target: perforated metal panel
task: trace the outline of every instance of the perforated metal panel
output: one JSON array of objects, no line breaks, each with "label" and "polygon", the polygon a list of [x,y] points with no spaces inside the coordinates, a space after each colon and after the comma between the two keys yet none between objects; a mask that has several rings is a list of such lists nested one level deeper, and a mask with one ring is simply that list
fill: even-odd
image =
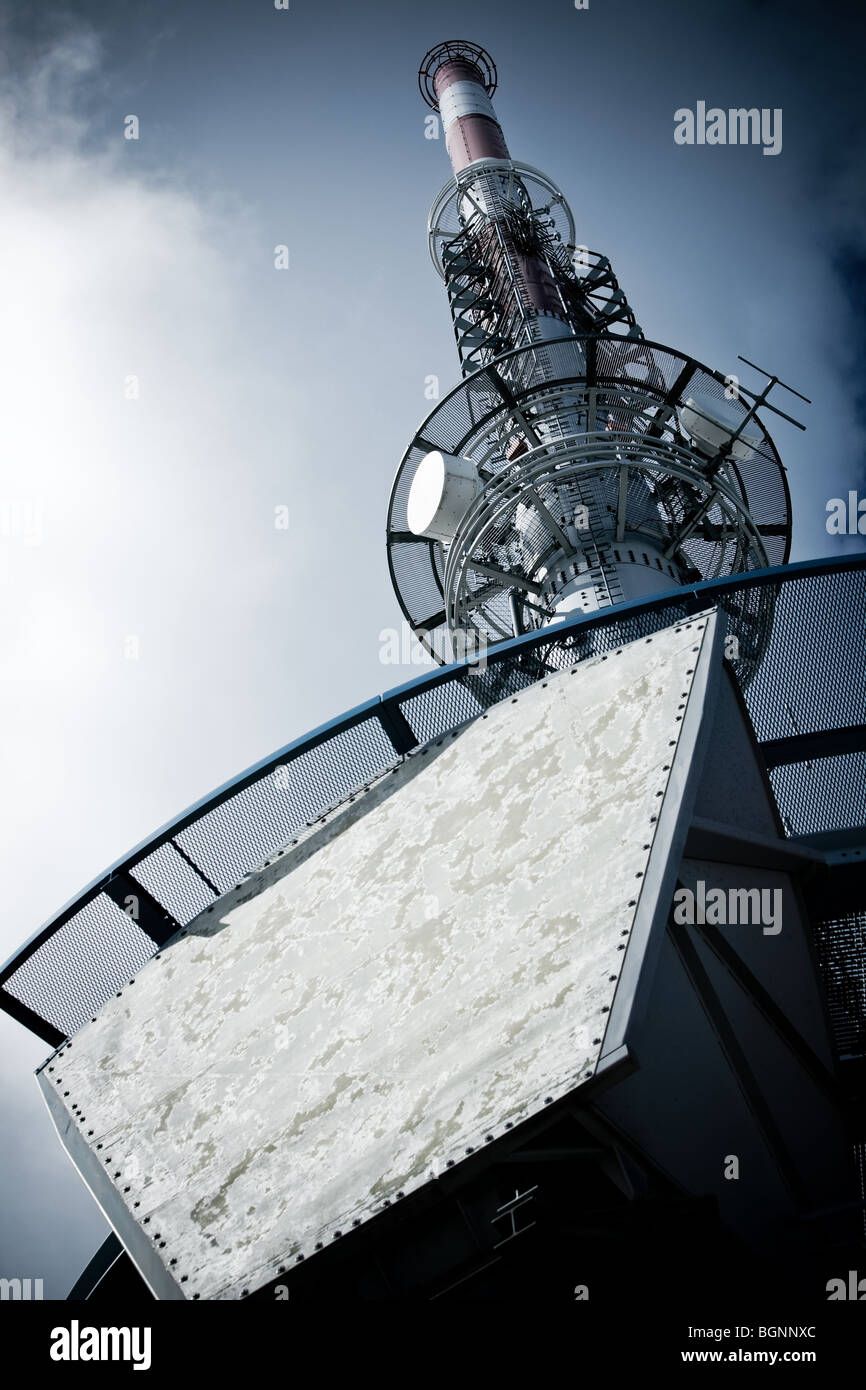
[{"label": "perforated metal panel", "polygon": [[814,935],[836,1049],[840,1058],[866,1058],[866,907],[861,911],[814,923]]},{"label": "perforated metal panel", "polygon": [[[282,858],[175,937],[40,1073],[40,1082],[71,1156],[160,1297],[238,1298],[270,1281],[281,1266],[309,1256],[572,1091],[621,1056],[633,1008],[642,1010],[666,923],[678,860],[671,849],[685,840],[694,757],[722,668],[713,616],[703,616],[532,684],[436,750],[421,751],[314,843]],[[611,717],[618,705],[642,717]]]},{"label": "perforated metal panel", "polygon": [[134,920],[103,894],[98,894],[54,932],[38,951],[24,959],[5,981],[3,988],[66,1035],[72,1034],[96,1012],[153,955],[154,943],[138,926]]}]

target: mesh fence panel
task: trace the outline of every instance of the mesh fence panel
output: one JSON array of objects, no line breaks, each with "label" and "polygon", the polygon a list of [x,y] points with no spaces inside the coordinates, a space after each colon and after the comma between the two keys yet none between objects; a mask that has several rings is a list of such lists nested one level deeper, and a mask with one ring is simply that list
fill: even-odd
[{"label": "mesh fence panel", "polygon": [[261,776],[257,781],[212,810],[176,837],[187,853],[224,892],[335,804],[339,803],[395,761],[394,749],[374,715],[358,725],[336,733],[324,743],[296,754]]},{"label": "mesh fence panel", "polygon": [[135,974],[154,952],[154,942],[112,901],[100,893],[62,926],[12,974],[3,986],[7,991],[67,1035],[74,1032]]},{"label": "mesh fence panel", "polygon": [[778,591],[772,640],[748,694],[749,708],[759,742],[793,734],[866,723],[866,624],[862,621],[866,608],[866,570],[860,569],[794,578],[776,586]]},{"label": "mesh fence panel", "polygon": [[164,843],[134,866],[133,877],[146,888],[150,894],[165,906],[178,923],[184,925],[206,908],[218,896],[172,845]]},{"label": "mesh fence panel", "polygon": [[791,836],[807,835],[834,828],[866,825],[866,753],[855,753],[781,766],[771,770],[770,779],[787,834]]},{"label": "mesh fence panel", "polygon": [[485,696],[484,682],[486,674],[480,673],[450,680],[403,701],[401,709],[420,745],[428,742],[445,732],[473,718],[485,710],[490,702]]},{"label": "mesh fence panel", "polygon": [[813,931],[817,954],[824,983],[831,1023],[838,1052],[841,1058],[866,1058],[866,910],[815,923]]}]

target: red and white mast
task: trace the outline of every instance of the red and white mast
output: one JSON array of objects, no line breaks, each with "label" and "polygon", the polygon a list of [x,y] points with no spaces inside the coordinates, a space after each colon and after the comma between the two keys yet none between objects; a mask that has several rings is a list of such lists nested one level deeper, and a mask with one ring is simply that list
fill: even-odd
[{"label": "red and white mast", "polygon": [[[400,603],[420,638],[441,660],[552,622],[575,610],[591,612],[706,578],[767,566],[790,534],[787,492],[776,450],[754,414],[770,389],[727,399],[724,376],[673,350],[647,343],[607,258],[576,245],[574,219],[560,189],[541,171],[512,159],[492,102],[498,79],[492,57],[480,46],[459,39],[439,44],[425,56],[419,74],[420,93],[442,120],[453,176],[434,202],[427,227],[431,256],[447,288],[464,383],[438,404],[409,447],[394,484],[389,519],[389,562]],[[743,648],[756,663],[767,621],[762,612],[743,625]],[[754,496],[772,498],[770,523],[762,524],[750,514]]]}]

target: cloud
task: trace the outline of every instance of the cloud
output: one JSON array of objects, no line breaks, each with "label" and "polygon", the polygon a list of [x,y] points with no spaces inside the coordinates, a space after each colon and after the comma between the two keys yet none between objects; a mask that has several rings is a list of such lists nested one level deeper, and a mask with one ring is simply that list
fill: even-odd
[{"label": "cloud", "polygon": [[[91,30],[68,26],[39,48],[13,40],[0,98],[0,585],[0,764],[4,773],[0,818],[5,891],[0,960],[103,865],[220,778],[178,757],[197,700],[203,746],[211,721],[229,723],[218,697],[204,698],[206,674],[223,641],[237,644],[257,597],[268,588],[268,559],[262,557],[236,485],[260,445],[249,402],[255,398],[266,421],[278,413],[267,383],[267,342],[239,354],[236,340],[250,341],[246,271],[257,249],[251,215],[238,201],[189,186],[143,159],[140,145],[122,138],[123,107],[111,95],[100,38]],[[53,1139],[30,1073],[44,1046],[3,1018],[6,1132],[2,1165],[3,1190],[16,1192],[15,1208],[3,1212],[3,1274],[48,1274],[59,1297],[73,1267],[89,1258],[103,1225],[83,1187],[72,1183],[59,1147],[37,1174],[32,1156]],[[115,136],[99,135],[87,112],[119,111]],[[55,1270],[46,1269],[57,1230],[67,1236]],[[224,740],[229,773],[240,759],[228,733]],[[140,640],[140,660],[127,660],[128,636]]]},{"label": "cloud", "polygon": [[[134,141],[124,141],[119,118],[116,138],[97,142],[80,108],[85,88],[92,100],[102,81],[101,44],[90,31],[81,31],[54,42],[6,89],[0,113],[0,298],[4,310],[0,342],[0,572],[5,596],[0,671],[5,693],[3,746],[8,792],[0,819],[21,825],[21,811],[39,812],[32,759],[44,745],[44,722],[61,707],[67,726],[91,725],[103,703],[149,720],[155,738],[167,719],[158,688],[130,694],[123,642],[131,633],[165,677],[191,635],[184,625],[184,607],[210,584],[232,614],[245,582],[213,568],[213,545],[228,540],[239,506],[229,493],[256,446],[256,428],[247,426],[257,353],[237,354],[234,334],[246,335],[245,277],[253,234],[248,211],[231,200],[173,185],[168,175],[144,167]],[[264,583],[254,551],[246,584]]]}]

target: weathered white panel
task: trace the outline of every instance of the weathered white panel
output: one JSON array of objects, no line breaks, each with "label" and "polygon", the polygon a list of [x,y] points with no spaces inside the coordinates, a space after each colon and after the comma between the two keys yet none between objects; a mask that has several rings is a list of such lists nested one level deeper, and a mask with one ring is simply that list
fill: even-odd
[{"label": "weathered white panel", "polygon": [[163,1296],[235,1298],[369,1216],[575,1086],[595,1069],[636,913],[647,911],[647,869],[665,795],[673,798],[671,767],[693,686],[708,622],[697,620],[550,678],[491,710],[438,752],[371,796],[368,813],[344,820],[314,853],[290,853],[194,922],[54,1058],[39,1077],[71,1154],[150,1283]]}]

